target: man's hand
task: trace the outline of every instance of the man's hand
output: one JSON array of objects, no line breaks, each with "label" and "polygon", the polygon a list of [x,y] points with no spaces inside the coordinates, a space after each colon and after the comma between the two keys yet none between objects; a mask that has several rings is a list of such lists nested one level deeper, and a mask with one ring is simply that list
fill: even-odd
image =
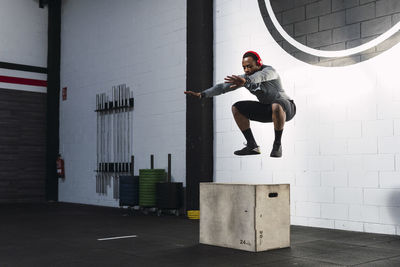
[{"label": "man's hand", "polygon": [[225,83],[229,83],[233,84],[229,87],[232,88],[238,88],[244,86],[244,85],[246,81],[245,79],[241,77],[236,75],[231,75],[233,76],[227,76],[225,79]]},{"label": "man's hand", "polygon": [[201,98],[201,93],[190,91],[184,91],[184,94],[189,95],[195,96],[196,97]]}]

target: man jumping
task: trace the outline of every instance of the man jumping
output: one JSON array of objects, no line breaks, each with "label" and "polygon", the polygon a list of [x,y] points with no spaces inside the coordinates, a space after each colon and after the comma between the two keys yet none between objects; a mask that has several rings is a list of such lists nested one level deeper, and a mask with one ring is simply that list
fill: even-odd
[{"label": "man jumping", "polygon": [[218,84],[200,93],[191,91],[186,91],[183,93],[201,98],[206,97],[211,97],[235,90],[243,86],[258,98],[259,101],[240,101],[235,103],[232,107],[232,112],[237,125],[242,132],[247,142],[246,146],[242,149],[234,152],[235,155],[243,156],[248,155],[256,155],[261,153],[259,148],[253,136],[250,126],[250,120],[262,122],[274,122],[275,138],[272,150],[270,154],[271,157],[282,157],[282,150],[281,139],[284,127],[285,121],[289,121],[296,115],[296,107],[293,100],[286,94],[282,87],[280,78],[277,72],[271,66],[263,65],[260,57],[255,51],[248,51],[243,55],[242,64],[245,74],[243,75],[233,75],[225,77],[225,83]]}]

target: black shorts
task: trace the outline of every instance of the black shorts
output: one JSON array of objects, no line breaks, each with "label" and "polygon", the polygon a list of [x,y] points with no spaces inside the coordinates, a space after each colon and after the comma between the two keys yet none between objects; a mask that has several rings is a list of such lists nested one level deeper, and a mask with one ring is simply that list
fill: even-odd
[{"label": "black shorts", "polygon": [[[272,122],[272,104],[263,104],[257,101],[240,101],[233,104],[239,111],[239,112],[249,119],[254,121],[265,122]],[[281,105],[286,114],[286,121],[290,121],[294,117],[296,113],[296,106],[293,100],[279,99],[273,102]]]}]

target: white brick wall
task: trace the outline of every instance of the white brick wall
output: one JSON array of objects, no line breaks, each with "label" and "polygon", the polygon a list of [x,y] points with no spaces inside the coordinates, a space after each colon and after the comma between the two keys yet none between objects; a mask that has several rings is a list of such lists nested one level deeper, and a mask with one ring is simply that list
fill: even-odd
[{"label": "white brick wall", "polygon": [[380,207],[380,223],[387,224],[395,224],[399,222],[400,220],[400,207]]},{"label": "white brick wall", "polygon": [[379,175],[379,184],[380,188],[393,188],[400,189],[400,172],[380,172]]},{"label": "white brick wall", "polygon": [[339,220],[335,220],[334,228],[336,229],[352,231],[357,231],[361,232],[364,230],[363,225],[363,223],[359,222],[345,221]]},{"label": "white brick wall", "polygon": [[[376,105],[374,101],[371,97],[364,97],[360,100],[366,104],[362,106],[358,105],[352,105],[348,107],[348,119],[352,121],[356,121],[363,120],[368,117],[368,120],[376,120],[377,116],[377,112]],[[375,124],[375,121],[367,121],[362,123],[364,128],[364,123],[368,125],[369,127],[369,123]],[[362,133],[365,135],[365,132]]]},{"label": "white brick wall", "polygon": [[[279,72],[285,89],[296,102],[298,114],[292,121],[286,124],[283,136],[283,146],[284,156],[280,159],[269,159],[269,152],[274,138],[272,124],[251,123],[251,127],[262,150],[263,155],[242,162],[240,172],[232,172],[239,180],[251,183],[258,181],[255,169],[262,173],[266,172],[271,174],[273,183],[291,182],[292,224],[391,234],[400,234],[400,218],[398,217],[400,204],[400,100],[398,72],[393,59],[400,57],[400,49],[399,45],[370,60],[350,66],[335,68],[317,67],[300,62],[289,55],[273,40],[263,22],[256,1],[236,0],[228,1],[216,0],[214,52],[215,52],[214,81],[221,82],[226,75],[242,73],[241,64],[241,55],[248,50],[254,50],[259,52],[265,64],[271,65]],[[225,178],[217,176],[227,170],[218,159],[223,157],[234,158],[233,151],[239,147],[244,139],[234,123],[230,110],[231,105],[236,101],[254,99],[244,88],[225,95],[214,98],[216,112],[215,119],[216,129],[224,129],[223,138],[217,132],[215,149],[216,166],[215,181],[221,181]],[[230,129],[226,120],[231,120]],[[259,163],[261,157],[261,170]]]},{"label": "white brick wall", "polygon": [[366,137],[364,138],[348,140],[348,153],[351,154],[376,154],[378,150],[378,142],[376,137]]},{"label": "white brick wall", "polygon": [[399,103],[397,102],[388,102],[390,103],[386,103],[378,104],[378,119],[382,119],[390,117],[395,118],[400,118],[400,110],[398,107]]},{"label": "white brick wall", "polygon": [[392,155],[367,155],[365,156],[364,157],[364,169],[368,171],[389,171],[394,170],[395,166],[394,156]]},{"label": "white brick wall", "polygon": [[308,201],[312,202],[323,203],[332,203],[334,200],[334,189],[331,187],[309,187],[308,190]]},{"label": "white brick wall", "polygon": [[311,172],[297,172],[296,175],[296,186],[320,186],[321,184],[321,176],[320,172],[317,172],[313,171]]},{"label": "white brick wall", "polygon": [[334,124],[334,137],[339,138],[360,138],[361,136],[361,122],[359,121],[347,121],[345,122],[338,122]]},{"label": "white brick wall", "polygon": [[363,122],[363,135],[367,137],[386,136],[392,136],[393,134],[393,120],[376,120],[374,121],[367,121]]},{"label": "white brick wall", "polygon": [[333,157],[323,156],[315,156],[311,157],[308,157],[308,166],[307,166],[310,171],[333,171],[334,166],[334,162]]},{"label": "white brick wall", "polygon": [[[61,101],[60,136],[60,148],[66,163],[66,179],[59,187],[59,197],[60,201],[113,206],[117,206],[118,202],[112,199],[112,188],[106,197],[95,194],[95,178],[94,173],[96,157],[96,130],[95,95],[104,92],[110,93],[111,87],[125,82],[134,93],[135,103],[133,114],[133,143],[135,159],[135,175],[141,169],[150,167],[150,154],[155,154],[155,168],[167,168],[167,154],[172,153],[172,181],[185,182],[186,98],[183,92],[186,88],[186,1],[180,0],[157,1],[117,0],[111,4],[105,0],[96,1],[95,5],[89,0],[72,0],[63,2],[62,13],[61,87],[68,86],[68,101]],[[231,131],[231,123],[227,119],[226,124],[219,124],[220,132]],[[220,167],[217,173],[224,179],[230,180],[229,173]]]},{"label": "white brick wall", "polygon": [[369,205],[386,206],[400,206],[400,190],[396,189],[364,189],[364,203]]},{"label": "white brick wall", "polygon": [[313,218],[309,218],[308,221],[308,226],[314,227],[325,228],[334,228],[335,223],[334,220],[323,219]]},{"label": "white brick wall", "polygon": [[348,176],[347,172],[343,171],[333,171],[331,172],[322,172],[321,175],[321,184],[322,186],[341,187],[346,187],[348,184]]},{"label": "white brick wall", "polygon": [[394,135],[400,135],[400,119],[395,119],[394,122]]},{"label": "white brick wall", "polygon": [[363,170],[361,171],[349,171],[348,176],[349,174],[349,186],[351,187],[372,188],[377,188],[379,185],[378,171],[367,171]]},{"label": "white brick wall", "polygon": [[296,154],[311,155],[315,155],[319,154],[319,145],[317,142],[306,140],[302,140],[300,141],[296,141],[295,144],[295,152]]},{"label": "white brick wall", "polygon": [[392,235],[396,234],[396,226],[392,225],[378,224],[364,223],[364,231],[367,232],[377,233],[386,234],[392,234]]},{"label": "white brick wall", "polygon": [[349,219],[352,221],[365,222],[378,223],[380,218],[379,213],[379,207],[375,206],[359,205],[350,205],[349,208]]},{"label": "white brick wall", "polygon": [[320,143],[320,151],[321,155],[341,155],[346,153],[347,149],[347,140],[341,139],[331,140],[333,139],[327,140],[321,140]]},{"label": "white brick wall", "polygon": [[361,155],[341,155],[334,158],[334,169],[337,171],[360,171],[364,170],[364,163],[363,156]]},{"label": "white brick wall", "polygon": [[280,184],[286,184],[284,183],[293,184],[291,185],[295,184],[295,173],[290,171],[276,171],[274,172],[273,173],[273,183]]},{"label": "white brick wall", "polygon": [[317,218],[321,217],[321,205],[317,203],[305,202],[296,202],[296,216],[305,217],[312,217]]},{"label": "white brick wall", "polygon": [[395,163],[396,169],[396,171],[400,171],[400,155],[398,155],[400,154],[396,155]]},{"label": "white brick wall", "polygon": [[379,153],[384,154],[391,154],[400,153],[400,136],[391,136],[389,137],[380,137],[379,140],[378,147]]},{"label": "white brick wall", "polygon": [[322,218],[331,219],[335,219],[344,220],[348,219],[349,214],[348,209],[348,205],[342,204],[321,204],[321,216]]},{"label": "white brick wall", "polygon": [[361,204],[363,201],[363,190],[360,188],[335,188],[335,202],[338,203],[343,203],[350,204],[354,203],[355,204]]},{"label": "white brick wall", "polygon": [[304,202],[308,201],[308,193],[309,189],[305,187],[301,187],[291,186],[291,201],[293,204],[293,205],[299,202]]},{"label": "white brick wall", "polygon": [[309,219],[305,217],[299,217],[291,216],[291,224],[294,225],[308,225],[308,221]]}]

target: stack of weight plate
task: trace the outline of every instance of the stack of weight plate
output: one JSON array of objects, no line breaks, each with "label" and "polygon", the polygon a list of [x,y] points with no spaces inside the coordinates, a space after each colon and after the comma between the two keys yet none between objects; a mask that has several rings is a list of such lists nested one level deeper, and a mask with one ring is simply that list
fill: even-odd
[{"label": "stack of weight plate", "polygon": [[139,176],[120,176],[119,179],[119,188],[120,202],[120,206],[135,206],[139,204]]},{"label": "stack of weight plate", "polygon": [[166,173],[164,169],[139,169],[139,205],[145,207],[156,207],[156,183],[160,182],[164,182],[166,179]]},{"label": "stack of weight plate", "polygon": [[182,205],[183,193],[183,185],[182,183],[170,182],[160,182],[156,184],[156,198],[157,208],[162,209],[180,209]]},{"label": "stack of weight plate", "polygon": [[200,218],[200,211],[198,210],[188,210],[187,212],[189,220],[190,219],[195,220],[199,220]]}]

